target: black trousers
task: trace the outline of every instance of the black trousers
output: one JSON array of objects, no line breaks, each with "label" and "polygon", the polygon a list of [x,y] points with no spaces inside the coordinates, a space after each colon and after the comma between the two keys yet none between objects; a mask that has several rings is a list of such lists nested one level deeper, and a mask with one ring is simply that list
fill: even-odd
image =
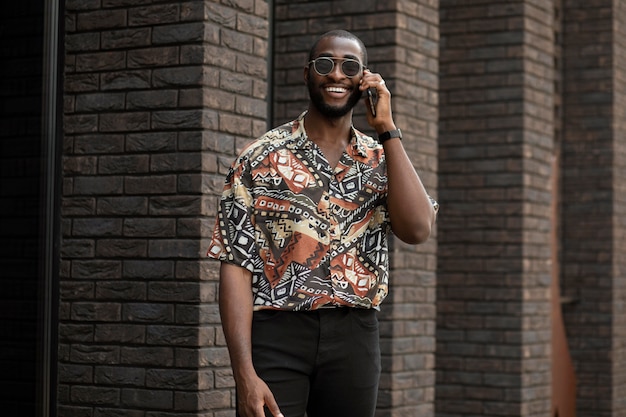
[{"label": "black trousers", "polygon": [[[333,308],[306,312],[291,312],[266,310],[255,312],[253,316],[252,336],[253,362],[257,373],[268,385],[285,417],[311,417],[374,417],[380,373],[380,352],[378,322],[375,310],[347,308]],[[266,410],[266,416],[272,415]]]}]

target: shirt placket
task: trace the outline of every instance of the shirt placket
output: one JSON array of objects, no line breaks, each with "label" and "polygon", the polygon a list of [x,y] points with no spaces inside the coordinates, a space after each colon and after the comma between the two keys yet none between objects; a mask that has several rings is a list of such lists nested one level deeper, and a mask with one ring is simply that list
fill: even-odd
[{"label": "shirt placket", "polygon": [[[333,190],[337,190],[339,189],[336,177],[332,175],[331,179],[331,183],[327,194],[328,202],[329,236],[330,234],[331,251],[335,251],[338,249],[341,242],[341,233],[339,221],[336,216],[337,211],[334,203],[332,196]],[[334,196],[335,198],[339,198],[341,196]]]},{"label": "shirt placket", "polygon": [[[329,195],[329,208],[328,212],[330,245],[329,249],[330,253],[330,263],[331,271],[335,271],[334,266],[341,263],[339,260],[342,252],[341,248],[343,232],[341,225],[343,220],[338,217],[340,212],[339,207],[335,202],[344,198],[340,192],[341,186],[339,178],[341,178],[343,173],[343,169],[337,168],[330,178],[328,193]],[[345,297],[338,296],[338,294],[346,294],[351,292],[349,283],[342,274],[331,274],[332,282],[332,287],[334,292],[333,296],[338,302]]]}]

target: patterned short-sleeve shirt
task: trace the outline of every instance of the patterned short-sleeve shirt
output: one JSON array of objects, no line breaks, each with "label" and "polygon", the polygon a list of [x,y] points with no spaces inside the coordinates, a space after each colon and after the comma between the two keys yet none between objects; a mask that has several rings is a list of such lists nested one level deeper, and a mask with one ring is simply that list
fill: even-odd
[{"label": "patterned short-sleeve shirt", "polygon": [[376,308],[388,293],[388,236],[390,225],[386,204],[387,184],[385,157],[382,146],[376,141],[353,128],[351,140],[333,171],[317,145],[308,138],[304,129],[304,112],[298,119],[270,131],[247,147],[234,162],[227,176],[208,256],[247,268],[252,274],[252,290],[254,297],[254,309],[312,310],[325,306],[347,306],[363,308]]}]

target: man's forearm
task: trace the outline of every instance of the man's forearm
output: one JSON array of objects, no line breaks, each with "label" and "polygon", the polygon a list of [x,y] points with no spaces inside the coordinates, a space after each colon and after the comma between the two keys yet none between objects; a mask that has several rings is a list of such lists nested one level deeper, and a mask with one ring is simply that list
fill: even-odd
[{"label": "man's forearm", "polygon": [[429,237],[435,218],[435,212],[427,193],[419,177],[411,163],[399,139],[393,139],[385,142],[385,152],[387,164],[388,180],[388,205],[392,228],[394,232],[399,238],[408,243],[421,243]]},{"label": "man's forearm", "polygon": [[251,273],[245,269],[232,264],[222,263],[220,270],[220,280],[219,303],[222,324],[230,356],[235,379],[237,381],[255,374],[252,362],[251,345],[252,308]]}]

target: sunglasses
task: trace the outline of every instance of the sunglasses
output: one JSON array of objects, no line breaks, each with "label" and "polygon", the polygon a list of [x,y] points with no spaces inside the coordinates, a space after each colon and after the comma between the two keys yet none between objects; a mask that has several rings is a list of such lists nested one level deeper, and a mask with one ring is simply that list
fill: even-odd
[{"label": "sunglasses", "polygon": [[309,61],[309,65],[313,64],[313,67],[318,74],[322,76],[326,76],[332,72],[335,66],[335,60],[342,60],[340,68],[344,75],[350,78],[357,76],[362,71],[363,65],[358,61],[353,59],[343,58],[320,57],[313,60]]}]

